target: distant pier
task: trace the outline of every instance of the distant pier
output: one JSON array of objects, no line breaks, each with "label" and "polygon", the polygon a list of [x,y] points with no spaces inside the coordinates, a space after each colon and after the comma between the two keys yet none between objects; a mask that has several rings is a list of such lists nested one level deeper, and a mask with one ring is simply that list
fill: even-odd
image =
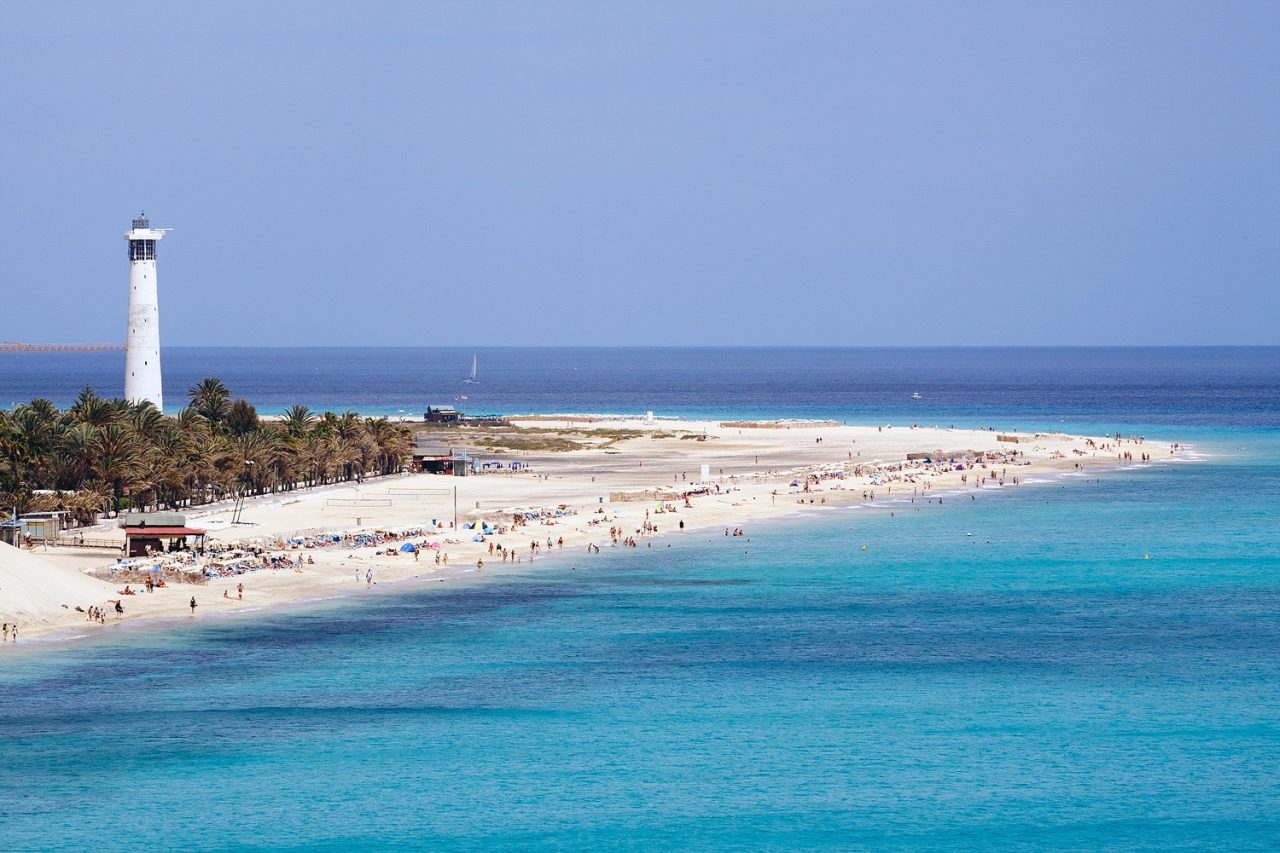
[{"label": "distant pier", "polygon": [[125,344],[116,342],[80,343],[42,343],[0,342],[0,353],[25,352],[41,353],[50,352],[117,352],[125,350]]}]

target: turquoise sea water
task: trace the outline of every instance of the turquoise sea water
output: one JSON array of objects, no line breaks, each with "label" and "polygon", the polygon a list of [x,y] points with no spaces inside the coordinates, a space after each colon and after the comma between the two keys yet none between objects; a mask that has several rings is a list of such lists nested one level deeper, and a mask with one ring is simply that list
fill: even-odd
[{"label": "turquoise sea water", "polygon": [[[822,510],[783,522],[748,526],[746,540],[693,531],[638,549],[575,554],[465,586],[403,584],[275,614],[190,621],[173,630],[122,630],[64,647],[0,655],[0,841],[6,849],[375,850],[487,848],[712,849],[1271,849],[1280,844],[1280,441],[1269,411],[1235,410],[1224,396],[1215,405],[1165,409],[1151,430],[1192,438],[1206,459],[1060,479],[937,505]],[[1140,403],[1126,417],[1142,424]]]}]

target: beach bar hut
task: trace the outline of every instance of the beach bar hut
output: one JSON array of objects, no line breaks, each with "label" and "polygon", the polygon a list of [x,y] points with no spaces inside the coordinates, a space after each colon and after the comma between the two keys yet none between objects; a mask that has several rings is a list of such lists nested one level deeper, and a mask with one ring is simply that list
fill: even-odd
[{"label": "beach bar hut", "polygon": [[191,548],[201,552],[204,547],[205,530],[183,526],[149,526],[145,522],[137,526],[126,526],[124,530],[126,539],[126,556],[131,557],[146,556],[150,547],[151,553],[162,553],[168,551],[185,550]]},{"label": "beach bar hut", "polygon": [[452,406],[428,406],[423,418],[427,423],[446,424],[455,424],[460,422],[464,417],[463,413]]},{"label": "beach bar hut", "polygon": [[50,511],[48,512],[35,512],[22,515],[18,520],[22,528],[21,533],[24,540],[29,540],[33,542],[45,542],[56,541],[63,527],[64,516],[71,514],[66,511]]},{"label": "beach bar hut", "polygon": [[431,445],[429,446],[417,446],[412,449],[412,455],[418,469],[425,473],[452,474],[453,452],[452,447],[440,445]]}]

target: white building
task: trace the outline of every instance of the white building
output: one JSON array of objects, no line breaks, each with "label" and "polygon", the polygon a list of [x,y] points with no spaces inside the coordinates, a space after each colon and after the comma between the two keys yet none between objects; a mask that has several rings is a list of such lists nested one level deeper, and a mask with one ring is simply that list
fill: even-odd
[{"label": "white building", "polygon": [[125,398],[131,402],[149,400],[159,409],[163,410],[156,268],[156,244],[169,229],[151,229],[145,212],[132,221],[132,229],[124,235],[129,244],[130,271],[129,280],[128,329],[126,351],[125,382]]}]

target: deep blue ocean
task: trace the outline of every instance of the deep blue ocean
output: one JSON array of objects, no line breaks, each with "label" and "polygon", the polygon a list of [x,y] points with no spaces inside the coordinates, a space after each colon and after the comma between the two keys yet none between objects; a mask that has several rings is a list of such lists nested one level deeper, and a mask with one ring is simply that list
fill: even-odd
[{"label": "deep blue ocean", "polygon": [[[276,613],[115,631],[69,645],[0,654],[0,846],[14,850],[845,849],[1274,849],[1280,845],[1280,349],[478,350],[479,384],[463,387],[471,350],[166,350],[169,402],[202,375],[217,375],[265,412],[294,403],[394,414],[467,394],[471,411],[601,411],[839,419],[1121,431],[1192,443],[1200,460],[1067,477],[911,514],[841,508],[749,528],[747,540],[690,532],[667,547],[576,555],[448,589],[410,583]],[[2,356],[0,400],[68,399],[87,382],[104,395],[121,392],[116,356]]]},{"label": "deep blue ocean", "polygon": [[[247,398],[263,414],[277,414],[298,403],[319,411],[353,409],[368,415],[421,415],[427,405],[457,405],[469,413],[590,412],[720,417],[821,417],[876,422],[885,418],[956,421],[972,427],[990,420],[1033,420],[1038,424],[1072,423],[1187,424],[1280,427],[1280,347],[1244,348],[538,348],[167,348],[163,351],[165,410],[175,412],[187,403],[187,390],[207,375],[221,378],[235,396]],[[107,398],[123,394],[124,353],[0,353],[0,406],[45,397],[66,406],[86,384]],[[475,355],[478,366],[476,384],[463,384]]]}]

